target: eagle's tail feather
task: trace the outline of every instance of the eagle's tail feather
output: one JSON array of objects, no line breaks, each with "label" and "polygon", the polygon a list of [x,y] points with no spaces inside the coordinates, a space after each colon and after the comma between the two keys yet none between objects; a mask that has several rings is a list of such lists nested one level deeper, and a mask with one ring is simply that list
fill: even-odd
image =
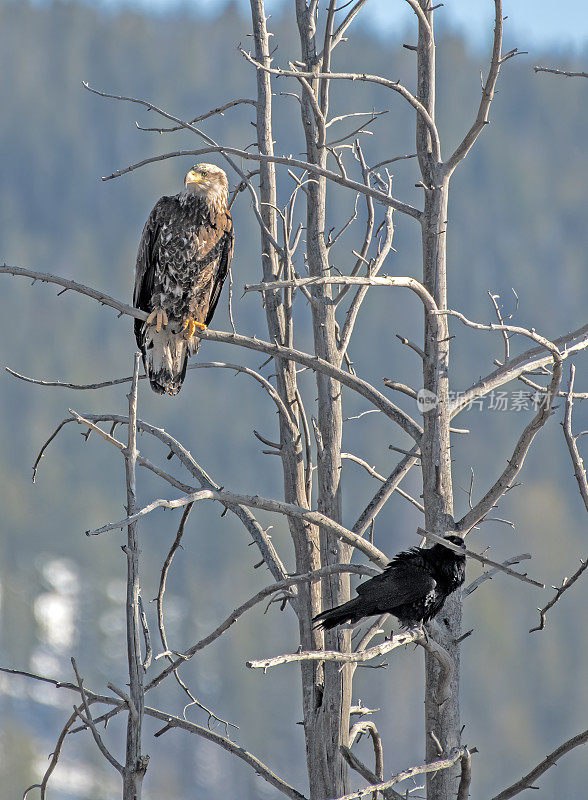
[{"label": "eagle's tail feather", "polygon": [[196,351],[199,343],[198,339],[189,341],[182,332],[175,333],[168,326],[157,332],[155,325],[147,325],[144,335],[143,355],[146,372],[149,378],[152,389],[157,393],[173,396],[179,392],[185,378],[189,351]]}]

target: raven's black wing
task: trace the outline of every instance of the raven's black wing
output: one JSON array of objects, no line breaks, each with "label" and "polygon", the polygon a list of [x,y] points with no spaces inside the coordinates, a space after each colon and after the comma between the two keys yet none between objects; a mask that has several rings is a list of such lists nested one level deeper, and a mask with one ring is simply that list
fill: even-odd
[{"label": "raven's black wing", "polygon": [[393,562],[380,574],[359,585],[357,591],[359,597],[377,608],[389,609],[420,600],[435,588],[437,584],[424,563],[409,562]]}]

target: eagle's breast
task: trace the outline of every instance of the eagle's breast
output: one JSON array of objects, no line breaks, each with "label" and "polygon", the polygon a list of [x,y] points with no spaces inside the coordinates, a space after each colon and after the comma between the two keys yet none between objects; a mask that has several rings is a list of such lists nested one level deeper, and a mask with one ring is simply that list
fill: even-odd
[{"label": "eagle's breast", "polygon": [[221,253],[219,232],[205,202],[197,197],[180,197],[173,203],[168,217],[161,226],[159,240],[154,260],[154,295],[160,307],[167,312],[170,320],[182,321],[189,316],[193,316],[197,308],[202,306],[208,301],[212,288],[212,283]]}]

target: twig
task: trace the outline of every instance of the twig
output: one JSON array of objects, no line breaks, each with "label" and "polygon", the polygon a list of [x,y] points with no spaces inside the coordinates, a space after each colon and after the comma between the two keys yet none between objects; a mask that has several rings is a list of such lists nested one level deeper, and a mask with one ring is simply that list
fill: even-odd
[{"label": "twig", "polygon": [[[137,104],[157,113],[169,120],[178,123],[181,127],[191,131],[199,136],[210,145],[207,152],[220,152],[227,162],[246,184],[252,199],[254,214],[264,234],[271,241],[277,252],[281,254],[281,247],[266,226],[261,214],[257,194],[247,176],[234,160],[227,155],[228,151],[223,151],[212,138],[193,125],[169,113],[147,101],[137,98],[115,95],[100,91],[90,87],[88,83],[83,80],[82,85],[90,92],[102,97]],[[130,168],[120,173],[129,172]],[[109,177],[117,177],[116,174]],[[108,180],[108,177],[101,180]]]},{"label": "twig", "polygon": [[540,631],[544,629],[546,622],[546,614],[557,602],[560,598],[578,579],[586,569],[588,566],[588,559],[584,560],[580,559],[581,565],[575,573],[570,578],[566,577],[564,578],[560,587],[552,587],[556,589],[556,593],[552,599],[542,608],[538,609],[540,613],[540,624],[530,629],[529,632]]},{"label": "twig", "polygon": [[387,501],[392,495],[403,479],[418,460],[417,450],[419,449],[415,446],[409,455],[405,456],[391,473],[362,512],[353,526],[352,531],[359,535],[363,535]]},{"label": "twig", "polygon": [[407,346],[419,355],[425,365],[428,361],[428,358],[422,349],[417,345],[406,337],[396,334],[396,336],[403,345]]},{"label": "twig", "polygon": [[[501,297],[498,295],[494,295],[489,291],[487,291],[493,305],[499,324],[503,326],[504,322],[500,308],[497,301]],[[502,333],[504,342],[504,363],[508,362],[510,355],[510,342],[508,332],[502,329]]]},{"label": "twig", "polygon": [[72,656],[71,662],[76,677],[83,706],[85,712],[85,716],[74,705],[74,710],[78,716],[90,730],[98,748],[103,755],[116,770],[123,775],[124,768],[107,749],[99,733],[93,720],[89,706],[88,699],[84,688],[82,679],[79,674],[75,660]]},{"label": "twig", "polygon": [[244,58],[257,68],[279,77],[293,77],[299,80],[317,79],[358,81],[378,84],[399,94],[410,104],[423,120],[430,132],[433,148],[433,156],[436,160],[440,160],[440,148],[439,135],[434,120],[421,102],[398,81],[394,81],[380,76],[363,73],[328,72],[328,73],[303,72],[299,70],[288,70],[268,67],[255,61],[251,55],[245,52],[243,48],[239,48]]},{"label": "twig", "polygon": [[573,72],[544,67],[538,66],[534,66],[534,72],[537,73],[541,72],[550,73],[567,77],[579,77],[588,78],[588,73],[584,72]]},{"label": "twig", "polygon": [[138,607],[140,620],[143,633],[145,648],[145,655],[142,662],[143,670],[146,672],[151,663],[152,657],[152,650],[150,636],[147,619],[140,593],[138,599]]},{"label": "twig", "polygon": [[[341,453],[341,460],[347,459],[359,464],[372,476],[381,481],[382,483],[386,481],[386,478],[380,474],[364,460],[353,454],[347,453]],[[398,487],[394,490],[401,496],[406,499],[420,511],[424,513],[424,506],[410,495]]]},{"label": "twig", "polygon": [[292,800],[308,800],[305,796],[284,781],[274,773],[254,755],[228,738],[221,735],[204,727],[175,716],[167,714],[157,709],[145,707],[145,715],[161,720],[166,725],[160,733],[177,728],[182,729],[199,736],[218,745],[230,753],[236,756],[252,767],[255,773]]},{"label": "twig", "polygon": [[[229,503],[223,505],[237,516],[247,529],[259,550],[271,573],[276,580],[283,580],[287,574],[283,564],[273,544],[262,527],[248,508]],[[140,431],[148,433],[156,438],[169,448],[182,464],[196,479],[203,488],[218,490],[219,486],[196,461],[188,450],[176,439],[163,429],[151,425],[141,420],[137,420],[137,426]],[[115,421],[122,424],[128,424],[128,418],[117,415],[89,415],[93,420],[100,421],[106,420]]]},{"label": "twig", "polygon": [[[538,369],[552,362],[552,355],[542,347],[534,347],[509,360],[506,365],[501,365],[494,371],[474,384],[465,391],[459,392],[455,400],[450,403],[450,412],[452,418],[476,399],[482,397],[515,379],[524,373]],[[588,347],[588,323],[575,331],[553,340],[552,344],[557,347],[563,359]]]},{"label": "twig", "polygon": [[[494,568],[484,572],[461,591],[462,599],[466,597],[477,589],[480,585],[488,580],[490,580],[501,570]],[[514,565],[519,563],[523,560],[531,559],[531,554],[527,553],[512,557],[502,562],[502,566],[506,567]]]},{"label": "twig", "polygon": [[74,281],[51,274],[43,273],[25,268],[9,266],[4,263],[0,268],[0,274],[7,274],[32,278],[35,281],[57,284],[69,289],[88,296],[98,301],[102,305],[110,306],[122,314],[126,314],[141,320],[146,320],[148,315],[147,313],[119,301],[99,291]]},{"label": "twig", "polygon": [[[248,104],[255,107],[258,103],[254,100],[245,98],[241,99],[233,100],[204,114],[198,116],[188,121],[191,125],[205,120],[213,116],[218,114],[222,115],[227,109],[243,104]],[[165,128],[153,128],[143,127],[136,123],[137,128],[142,131],[162,133],[173,132],[181,130],[185,130],[185,126],[181,125]]]},{"label": "twig", "polygon": [[518,781],[491,799],[494,800],[508,800],[526,789],[531,787],[537,778],[546,772],[550,767],[554,766],[561,757],[576,747],[588,742],[588,730],[585,731],[573,737],[561,745],[551,753],[539,764],[532,770]]},{"label": "twig", "polygon": [[59,760],[64,741],[71,727],[78,717],[78,712],[75,710],[68,719],[62,729],[60,733],[51,755],[51,760],[42,778],[41,784],[35,784],[27,788],[23,794],[23,800],[26,800],[27,793],[34,788],[40,788],[41,800],[45,800],[46,796],[46,791],[49,779],[55,768]]},{"label": "twig", "polygon": [[468,132],[451,157],[446,161],[445,166],[446,173],[450,175],[469,152],[478,137],[484,128],[489,122],[489,114],[501,65],[503,61],[515,54],[515,50],[503,57],[501,52],[502,48],[503,22],[502,4],[501,0],[494,0],[495,6],[495,19],[493,48],[490,67],[487,78],[482,90],[482,94],[476,118]]}]

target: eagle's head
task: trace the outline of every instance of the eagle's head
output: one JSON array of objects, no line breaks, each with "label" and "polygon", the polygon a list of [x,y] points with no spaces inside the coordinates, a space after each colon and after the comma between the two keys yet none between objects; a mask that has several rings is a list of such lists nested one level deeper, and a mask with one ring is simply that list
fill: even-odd
[{"label": "eagle's head", "polygon": [[222,169],[215,165],[206,163],[202,163],[194,166],[189,170],[185,177],[185,189],[188,194],[198,195],[203,197],[209,206],[217,211],[225,210],[228,202],[228,182],[226,174]]}]

